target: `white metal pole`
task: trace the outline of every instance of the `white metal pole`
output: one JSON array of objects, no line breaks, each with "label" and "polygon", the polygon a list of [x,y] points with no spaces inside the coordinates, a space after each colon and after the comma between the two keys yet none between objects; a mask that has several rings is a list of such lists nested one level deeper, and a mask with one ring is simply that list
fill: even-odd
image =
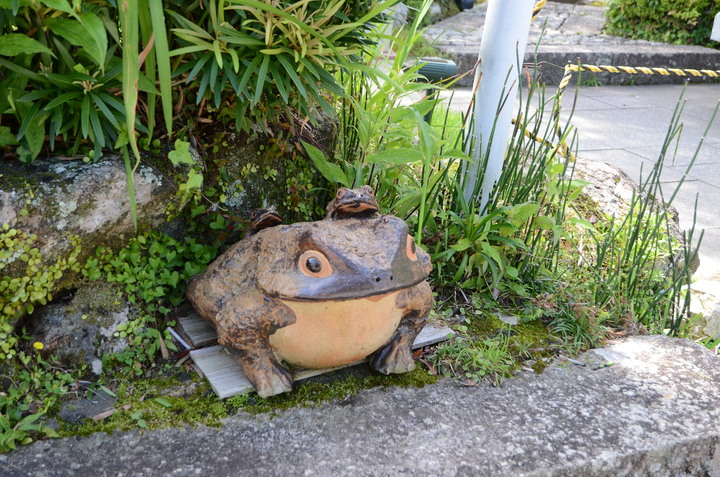
[{"label": "white metal pole", "polygon": [[531,19],[535,0],[488,0],[488,5],[480,49],[480,62],[475,73],[474,124],[474,149],[468,153],[472,161],[466,169],[463,193],[465,200],[469,202],[475,199],[473,192],[476,187],[481,159],[487,154],[487,164],[482,184],[479,191],[480,199],[478,210],[484,211],[490,199],[490,194],[500,175],[507,145],[511,132],[511,120],[517,96],[519,76],[518,64],[522,65],[528,39]]}]

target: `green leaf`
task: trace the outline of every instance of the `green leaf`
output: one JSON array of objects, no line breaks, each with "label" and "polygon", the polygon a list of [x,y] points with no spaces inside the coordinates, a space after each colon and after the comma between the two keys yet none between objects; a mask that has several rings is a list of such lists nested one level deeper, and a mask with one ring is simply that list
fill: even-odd
[{"label": "green leaf", "polygon": [[6,34],[0,35],[0,55],[13,57],[22,54],[47,53],[54,57],[55,55],[45,46],[41,43],[23,34],[17,33],[10,33]]},{"label": "green leaf", "polygon": [[168,154],[168,157],[174,166],[176,166],[179,164],[187,164],[191,165],[195,164],[189,151],[190,143],[179,139],[175,141],[175,149]]},{"label": "green leaf", "polygon": [[371,163],[384,162],[395,164],[405,164],[422,161],[423,160],[423,156],[421,152],[415,149],[403,148],[385,150],[369,155],[366,160]]},{"label": "green leaf", "polygon": [[302,140],[302,143],[308,155],[320,173],[329,181],[334,183],[338,183],[346,187],[349,187],[349,181],[343,170],[338,165],[328,162],[322,151]]},{"label": "green leaf", "polygon": [[514,221],[517,226],[523,223],[529,218],[534,215],[539,211],[540,206],[538,203],[528,202],[530,203],[518,204],[512,207],[508,212],[509,217]]},{"label": "green leaf", "polygon": [[149,3],[152,24],[155,37],[155,52],[162,105],[163,114],[167,131],[170,136],[172,132],[172,119],[173,115],[172,108],[171,71],[169,48],[163,8],[163,2],[151,1]]},{"label": "green leaf", "polygon": [[284,55],[280,55],[275,58],[283,67],[290,78],[293,82],[303,98],[308,99],[307,91],[306,91],[304,86],[297,74],[289,59]]},{"label": "green leaf", "polygon": [[451,250],[452,249],[459,252],[466,250],[471,247],[472,247],[473,243],[466,237],[462,237],[456,244],[452,245],[451,246]]},{"label": "green leaf", "polygon": [[11,131],[9,127],[5,126],[0,126],[0,147],[2,147],[19,144],[15,136]]},{"label": "green leaf", "polygon": [[[126,0],[121,3],[120,14],[120,23],[123,35],[122,42],[123,47],[122,54],[123,73],[122,80],[122,89],[125,108],[125,124],[127,131],[127,135],[135,160],[135,164],[131,170],[133,174],[140,162],[140,154],[135,133],[138,99],[138,81],[140,73],[138,45],[139,41],[139,24],[138,19],[139,11],[138,0]],[[135,230],[137,230],[136,215],[133,215]]]},{"label": "green leaf", "polygon": [[498,250],[487,242],[483,242],[481,247],[485,255],[492,259],[496,264],[502,265],[502,259],[500,254]]},{"label": "green leaf", "polygon": [[107,394],[113,397],[117,397],[117,395],[108,388],[102,384],[99,384],[99,388]]},{"label": "green leaf", "polygon": [[44,144],[45,134],[45,122],[46,116],[42,115],[39,117],[36,115],[33,121],[28,126],[25,132],[24,136],[26,140],[29,156],[25,156],[24,160],[30,159],[30,161],[37,157],[41,150]]},{"label": "green leaf", "polygon": [[155,402],[166,408],[170,408],[173,406],[171,402],[170,403],[167,399],[160,397],[154,399]]},{"label": "green leaf", "polygon": [[182,188],[186,190],[192,189],[196,189],[201,187],[203,182],[203,175],[198,173],[193,169],[191,169],[188,174],[188,178],[185,184],[182,184]]},{"label": "green leaf", "polygon": [[90,93],[91,96],[94,103],[114,128],[118,128],[119,124],[117,120],[108,107],[105,103],[100,95],[94,93]]},{"label": "green leaf", "polygon": [[106,31],[102,20],[94,14],[89,13],[85,14],[80,14],[79,18],[88,34],[92,40],[88,46],[82,45],[100,68],[104,70],[105,61],[105,57],[108,47],[108,43]]},{"label": "green leaf", "polygon": [[44,425],[41,429],[41,430],[45,435],[46,437],[55,438],[60,437],[60,436],[53,428],[45,426]]},{"label": "green leaf", "polygon": [[191,218],[194,218],[199,215],[203,213],[207,210],[206,206],[202,205],[197,205],[199,206],[191,207]]},{"label": "green leaf", "polygon": [[253,102],[257,103],[260,101],[262,93],[264,89],[264,84],[266,79],[266,75],[269,64],[270,56],[264,56],[261,64],[257,74],[257,81],[255,87],[255,94]]},{"label": "green leaf", "polygon": [[71,15],[75,16],[75,13],[71,7],[67,0],[42,0],[42,3],[51,8]]},{"label": "green leaf", "polygon": [[93,139],[98,150],[105,147],[105,134],[99,119],[97,112],[94,108],[90,108],[89,112],[90,114],[90,123],[92,127]]},{"label": "green leaf", "polygon": [[597,231],[593,224],[585,219],[574,217],[570,217],[565,220],[566,225],[577,225],[591,231],[595,232]]},{"label": "green leaf", "polygon": [[105,59],[105,55],[107,48],[107,39],[104,26],[102,22],[97,16],[90,14],[85,14],[80,16],[82,21],[78,21],[61,17],[47,19],[46,24],[54,34],[63,38],[73,45],[78,46],[84,49],[92,60],[100,67],[104,67]]},{"label": "green leaf", "polygon": [[452,150],[444,151],[442,154],[443,157],[447,158],[463,160],[469,161],[470,159],[468,155],[464,152],[460,150],[456,149],[450,149]]},{"label": "green leaf", "polygon": [[59,105],[67,102],[72,99],[74,99],[82,94],[78,91],[71,92],[65,93],[57,97],[48,103],[44,108],[45,111],[49,111],[53,109]]},{"label": "green leaf", "polygon": [[82,137],[87,138],[89,133],[90,99],[89,95],[85,95],[82,100],[81,113],[81,129]]},{"label": "green leaf", "polygon": [[215,57],[215,59],[220,67],[222,67],[223,62],[222,57],[222,53],[221,51],[219,42],[217,40],[212,42],[212,49],[214,53]]},{"label": "green leaf", "polygon": [[537,216],[534,221],[535,225],[540,228],[546,230],[551,230],[555,225],[555,221],[553,218],[546,216]]},{"label": "green leaf", "polygon": [[275,64],[270,67],[270,76],[275,84],[276,87],[282,98],[285,103],[289,103],[288,87],[285,82],[287,78],[282,73],[275,68]]}]

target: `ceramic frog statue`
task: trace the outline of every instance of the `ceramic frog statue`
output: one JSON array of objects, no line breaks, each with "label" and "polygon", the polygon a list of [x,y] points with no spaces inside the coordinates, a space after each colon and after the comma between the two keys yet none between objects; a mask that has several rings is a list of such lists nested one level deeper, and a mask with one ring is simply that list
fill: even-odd
[{"label": "ceramic frog statue", "polygon": [[366,185],[352,190],[341,186],[337,191],[336,196],[326,207],[326,219],[334,219],[357,218],[372,217],[378,212],[379,208],[373,189],[370,186]]},{"label": "ceramic frog statue", "polygon": [[339,366],[370,356],[370,364],[381,373],[403,373],[413,369],[412,343],[425,324],[433,302],[432,291],[425,280],[431,270],[429,255],[415,245],[403,220],[391,215],[371,218],[353,218],[281,225],[265,228],[234,245],[214,261],[205,272],[193,278],[189,284],[187,295],[199,313],[216,327],[220,343],[232,353],[247,377],[262,397],[292,390],[292,374],[282,363],[297,367],[324,368]]}]

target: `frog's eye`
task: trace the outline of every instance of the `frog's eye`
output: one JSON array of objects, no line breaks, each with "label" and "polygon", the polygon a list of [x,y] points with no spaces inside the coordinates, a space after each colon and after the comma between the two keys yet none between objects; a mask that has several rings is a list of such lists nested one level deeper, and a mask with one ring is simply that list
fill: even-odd
[{"label": "frog's eye", "polygon": [[406,244],[406,252],[409,259],[413,261],[417,260],[417,252],[416,245],[413,239],[410,235],[407,235]]},{"label": "frog's eye", "polygon": [[333,273],[332,267],[326,256],[319,252],[313,250],[308,250],[301,255],[298,261],[299,269],[307,276],[318,278],[325,278]]},{"label": "frog's eye", "polygon": [[343,198],[348,191],[349,190],[344,187],[339,187],[336,194],[336,198],[339,199]]},{"label": "frog's eye", "polygon": [[373,188],[367,185],[362,188],[363,192],[371,196],[374,196],[374,193]]}]

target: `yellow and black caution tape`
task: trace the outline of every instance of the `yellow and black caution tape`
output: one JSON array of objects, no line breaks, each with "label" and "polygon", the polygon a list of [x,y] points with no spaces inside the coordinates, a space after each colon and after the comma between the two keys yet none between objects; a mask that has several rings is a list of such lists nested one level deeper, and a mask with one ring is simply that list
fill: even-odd
[{"label": "yellow and black caution tape", "polygon": [[597,73],[604,72],[614,73],[641,74],[649,75],[658,74],[662,76],[691,76],[698,77],[707,76],[716,78],[720,78],[720,70],[698,69],[665,68],[659,67],[639,67],[623,66],[601,65],[577,64],[569,64],[565,66],[564,75],[559,85],[558,93],[561,94],[569,82],[573,73],[578,72],[589,71]]},{"label": "yellow and black caution tape", "polygon": [[[556,100],[552,118],[555,123],[556,133],[559,138],[563,136],[559,126],[560,106],[564,92],[572,77],[572,73],[588,71],[596,73],[606,72],[613,73],[639,74],[650,75],[657,74],[663,76],[667,76],[698,77],[707,76],[715,78],[720,78],[720,70],[667,68],[660,67],[624,66],[577,64],[569,64],[565,66],[563,78],[561,80],[556,93]],[[560,149],[567,152],[567,145],[563,142]]]},{"label": "yellow and black caution tape", "polygon": [[534,21],[535,19],[538,15],[540,11],[545,5],[547,2],[547,0],[539,0],[535,5],[533,9],[532,17],[531,21]]}]

